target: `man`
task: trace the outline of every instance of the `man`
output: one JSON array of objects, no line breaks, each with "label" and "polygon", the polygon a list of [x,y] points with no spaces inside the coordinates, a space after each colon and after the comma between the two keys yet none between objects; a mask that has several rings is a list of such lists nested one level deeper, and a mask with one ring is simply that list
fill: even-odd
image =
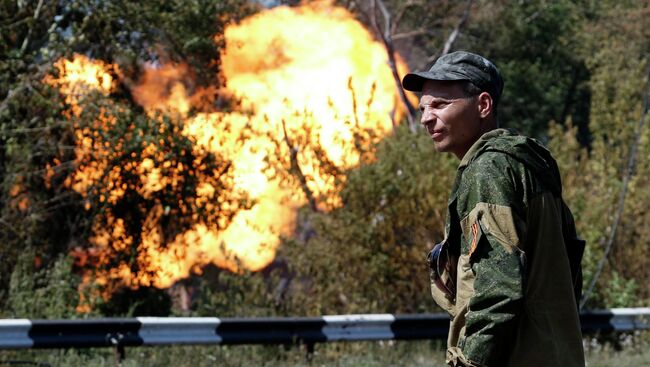
[{"label": "man", "polygon": [[508,130],[498,128],[497,107],[503,88],[503,80],[494,64],[479,55],[461,51],[441,56],[429,71],[412,73],[405,76],[401,84],[406,90],[422,92],[420,101],[421,123],[432,138],[436,151],[452,153],[461,160],[454,185],[449,199],[444,241],[434,247],[428,258],[431,271],[431,292],[434,300],[452,316],[448,338],[447,361],[451,366],[525,366],[585,366],[577,303],[581,290],[582,277],[580,266],[584,242],[577,237],[571,213],[562,200],[560,177],[557,164],[548,151],[537,142]]}]

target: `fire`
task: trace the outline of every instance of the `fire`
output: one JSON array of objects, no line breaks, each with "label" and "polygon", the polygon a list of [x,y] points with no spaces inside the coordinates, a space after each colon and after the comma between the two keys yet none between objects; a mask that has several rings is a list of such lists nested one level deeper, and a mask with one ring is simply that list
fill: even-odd
[{"label": "fire", "polygon": [[29,208],[30,204],[30,200],[28,196],[24,191],[23,186],[21,182],[17,182],[10,188],[9,193],[10,198],[9,203],[10,207],[17,209],[24,212]]},{"label": "fire", "polygon": [[[363,160],[370,144],[391,132],[400,112],[395,82],[387,63],[386,51],[348,11],[325,2],[292,8],[279,7],[262,12],[226,29],[225,36],[227,46],[222,55],[222,71],[227,85],[223,88],[195,88],[188,65],[149,66],[131,91],[134,100],[152,116],[159,112],[179,116],[183,123],[180,132],[196,141],[196,149],[206,149],[220,154],[232,162],[235,189],[247,194],[255,204],[249,209],[239,211],[228,226],[220,230],[197,224],[194,228],[179,235],[169,243],[163,243],[158,221],[165,211],[160,206],[152,210],[142,231],[137,261],[147,274],[133,274],[127,265],[117,267],[98,277],[132,286],[148,285],[166,287],[211,263],[234,271],[262,269],[273,260],[282,235],[291,235],[294,226],[296,209],[307,202],[307,192],[313,197],[319,210],[327,210],[338,205],[337,189],[341,179],[337,172],[354,166]],[[66,184],[83,195],[101,172],[108,173],[130,168],[141,176],[141,194],[146,196],[159,190],[174,177],[165,177],[154,164],[155,148],[146,148],[137,167],[110,167],[108,161],[92,166],[83,165],[83,151],[102,149],[87,131],[77,130],[78,169]],[[72,107],[71,116],[79,116],[80,95],[91,89],[107,94],[113,90],[116,67],[77,55],[73,60],[61,60],[57,65],[61,77],[45,80],[65,93]],[[121,218],[111,218],[111,228],[95,228],[95,234],[90,240],[94,248],[90,253],[101,257],[102,249],[111,246],[116,249],[133,243]],[[241,109],[233,113],[206,109],[215,94],[229,95],[241,101]],[[117,185],[104,194],[104,200],[115,200],[131,189]],[[207,183],[198,186],[199,199],[210,200],[216,189]],[[109,127],[113,122],[111,116],[103,114],[97,123]],[[323,162],[329,162],[333,168],[325,170]],[[241,131],[249,131],[242,143]],[[302,185],[296,175],[304,177]],[[192,114],[192,109],[204,111]]]},{"label": "fire", "polygon": [[103,94],[107,95],[115,89],[115,82],[112,76],[119,69],[114,65],[105,63],[98,60],[91,60],[84,56],[76,55],[73,60],[60,59],[55,65],[59,73],[59,77],[47,75],[44,81],[48,84],[58,87],[61,92],[66,96],[66,103],[72,106],[71,111],[73,115],[77,116],[81,113],[82,109],[79,105],[79,101],[89,93],[97,91]]},{"label": "fire", "polygon": [[[385,49],[344,9],[321,4],[296,8],[280,7],[254,16],[241,24],[226,29],[227,46],[223,59],[223,69],[230,91],[242,98],[244,107],[251,108],[257,113],[252,125],[262,134],[283,135],[281,122],[285,121],[290,136],[304,134],[325,149],[326,156],[339,167],[346,168],[358,163],[359,155],[354,145],[353,127],[372,129],[380,137],[392,130],[391,114],[395,113],[396,99],[395,82],[387,65]],[[332,194],[331,178],[316,172],[318,158],[304,150],[298,158],[306,176],[312,177],[307,186],[318,196]],[[304,131],[305,126],[310,128],[309,132]]]}]

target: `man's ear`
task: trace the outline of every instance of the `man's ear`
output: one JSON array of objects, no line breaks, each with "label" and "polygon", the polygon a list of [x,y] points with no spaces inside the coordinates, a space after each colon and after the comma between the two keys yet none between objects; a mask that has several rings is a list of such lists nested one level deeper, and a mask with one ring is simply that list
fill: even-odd
[{"label": "man's ear", "polygon": [[489,116],[493,110],[493,102],[492,98],[490,94],[486,92],[481,92],[483,93],[480,93],[477,100],[478,100],[478,106],[479,114],[480,118],[485,118]]}]

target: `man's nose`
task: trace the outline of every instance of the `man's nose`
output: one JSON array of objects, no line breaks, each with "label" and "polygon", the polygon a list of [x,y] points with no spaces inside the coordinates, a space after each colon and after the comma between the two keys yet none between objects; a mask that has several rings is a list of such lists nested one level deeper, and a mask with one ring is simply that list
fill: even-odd
[{"label": "man's nose", "polygon": [[420,123],[425,127],[429,124],[435,121],[435,115],[432,113],[427,111],[423,111],[421,115]]}]

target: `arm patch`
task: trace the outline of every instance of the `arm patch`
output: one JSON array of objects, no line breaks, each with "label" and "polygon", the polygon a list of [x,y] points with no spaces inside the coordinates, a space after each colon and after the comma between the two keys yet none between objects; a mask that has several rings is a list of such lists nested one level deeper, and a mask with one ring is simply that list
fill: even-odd
[{"label": "arm patch", "polygon": [[467,216],[461,220],[461,228],[463,233],[466,237],[467,244],[467,251],[470,255],[477,249],[481,235],[490,235],[496,239],[504,248],[508,253],[512,253],[520,244],[520,233],[524,227],[523,224],[510,207],[506,206],[479,202]]},{"label": "arm patch", "polygon": [[470,257],[471,257],[475,250],[476,250],[482,231],[478,222],[479,221],[476,221],[472,224],[471,229],[471,240],[468,253]]}]

